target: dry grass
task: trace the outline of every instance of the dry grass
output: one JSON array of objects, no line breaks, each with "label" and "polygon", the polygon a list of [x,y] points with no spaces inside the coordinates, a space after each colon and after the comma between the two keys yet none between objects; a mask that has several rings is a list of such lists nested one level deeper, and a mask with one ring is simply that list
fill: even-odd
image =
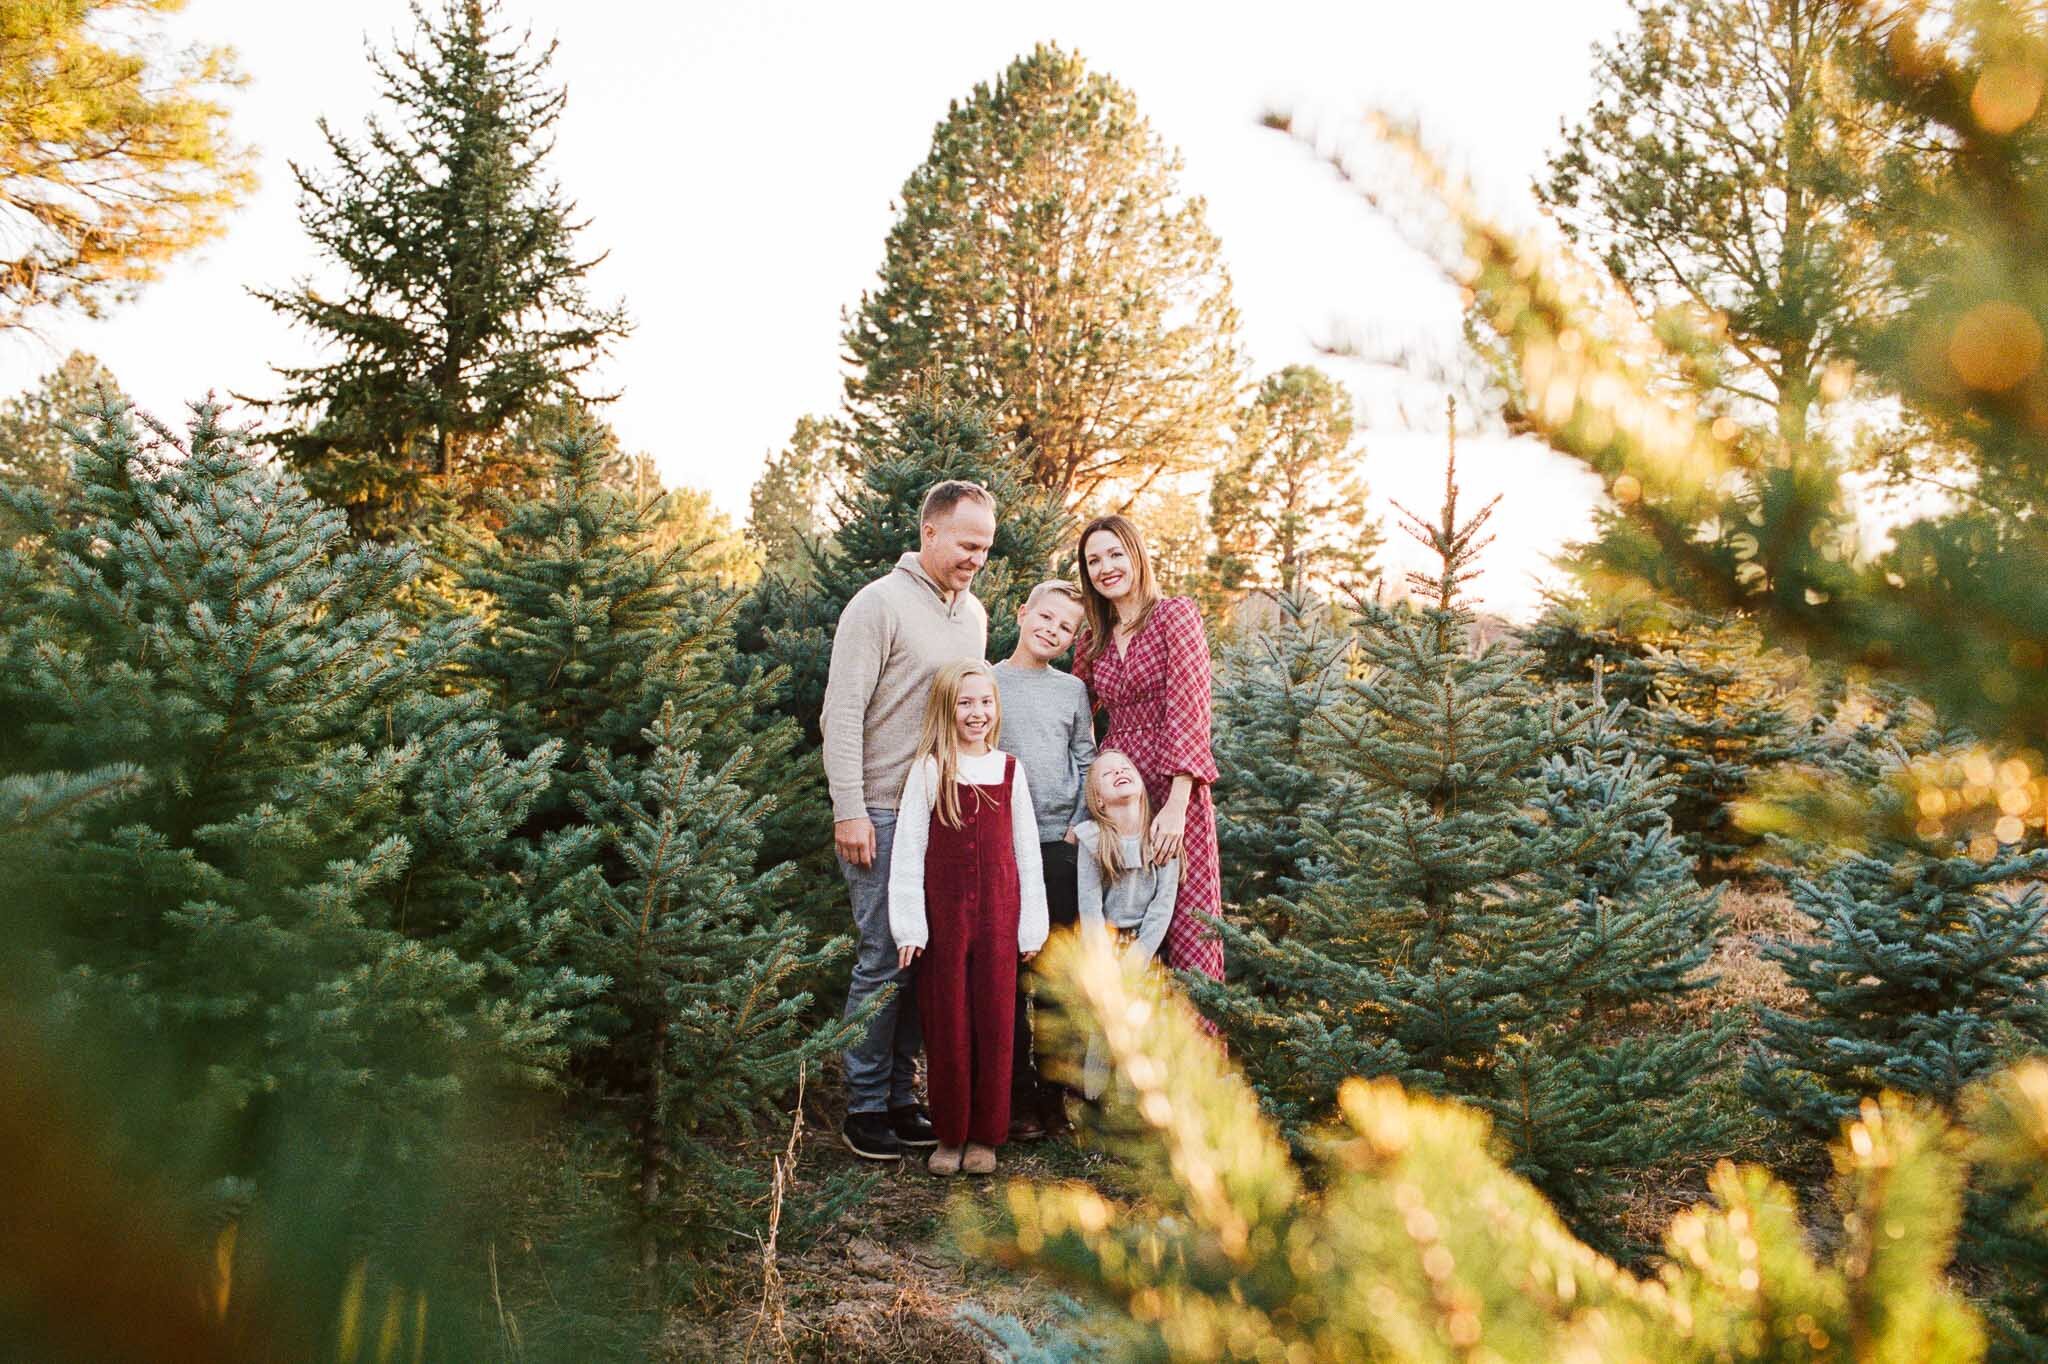
[{"label": "dry grass", "polygon": [[[1106,1158],[1059,1141],[1004,1147],[999,1174],[988,1181],[930,1176],[919,1159],[881,1168],[881,1181],[868,1197],[809,1245],[780,1253],[776,1266],[780,1340],[761,1329],[761,1251],[735,1256],[730,1290],[708,1312],[703,1302],[671,1313],[660,1346],[665,1360],[741,1364],[816,1364],[874,1360],[905,1364],[969,1364],[987,1357],[978,1334],[955,1320],[958,1309],[969,1304],[1033,1322],[1050,1318],[1048,1287],[966,1259],[954,1246],[949,1224],[954,1201],[999,1197],[1008,1178],[1043,1180],[1081,1177],[1105,1186],[1115,1177]],[[798,1185],[859,1165],[837,1138],[843,1096],[828,1090],[814,1094],[803,1128],[795,1175]]]},{"label": "dry grass", "polygon": [[1747,1011],[1760,1006],[1798,1013],[1805,998],[1791,987],[1780,967],[1764,958],[1764,947],[1777,937],[1810,940],[1803,919],[1782,886],[1774,880],[1754,875],[1723,883],[1721,905],[1725,928],[1710,960],[1702,967],[1699,975],[1714,979],[1711,985],[1681,997],[1678,1006],[1682,1018],[1696,1023],[1734,1011]]}]

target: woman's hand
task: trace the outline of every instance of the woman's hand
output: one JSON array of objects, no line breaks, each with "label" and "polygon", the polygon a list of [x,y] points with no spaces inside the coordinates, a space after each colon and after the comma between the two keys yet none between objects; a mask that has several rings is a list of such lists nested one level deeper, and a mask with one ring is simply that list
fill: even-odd
[{"label": "woman's hand", "polygon": [[1153,865],[1162,865],[1181,856],[1183,850],[1186,822],[1186,802],[1170,797],[1152,821],[1150,836]]},{"label": "woman's hand", "polygon": [[900,946],[898,954],[899,960],[899,969],[908,969],[917,959],[921,955],[923,948],[916,946]]},{"label": "woman's hand", "polygon": [[1031,950],[1020,952],[1021,962],[1027,965],[1033,961],[1038,954],[1038,950]]}]

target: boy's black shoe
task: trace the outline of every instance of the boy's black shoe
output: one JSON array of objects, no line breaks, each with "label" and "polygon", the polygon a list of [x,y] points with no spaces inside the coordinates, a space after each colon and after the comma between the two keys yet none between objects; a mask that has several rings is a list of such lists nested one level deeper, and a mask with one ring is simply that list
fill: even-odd
[{"label": "boy's black shoe", "polygon": [[876,1112],[857,1112],[848,1114],[841,1127],[842,1140],[851,1152],[862,1159],[881,1162],[901,1160],[904,1146],[894,1131],[889,1117]]},{"label": "boy's black shoe", "polygon": [[925,1109],[919,1104],[890,1108],[888,1114],[889,1125],[897,1142],[904,1148],[932,1148],[938,1146],[938,1138]]}]

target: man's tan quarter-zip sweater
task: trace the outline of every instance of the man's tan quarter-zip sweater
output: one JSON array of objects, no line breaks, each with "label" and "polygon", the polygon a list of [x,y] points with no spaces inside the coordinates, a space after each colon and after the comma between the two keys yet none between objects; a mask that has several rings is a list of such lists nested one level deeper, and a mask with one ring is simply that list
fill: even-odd
[{"label": "man's tan quarter-zip sweater", "polygon": [[948,595],[926,571],[914,551],[903,554],[892,571],[861,589],[844,607],[835,630],[822,714],[823,756],[835,821],[862,818],[869,808],[895,810],[912,763],[933,681],[946,663],[985,657],[988,624],[985,607],[970,591]]}]

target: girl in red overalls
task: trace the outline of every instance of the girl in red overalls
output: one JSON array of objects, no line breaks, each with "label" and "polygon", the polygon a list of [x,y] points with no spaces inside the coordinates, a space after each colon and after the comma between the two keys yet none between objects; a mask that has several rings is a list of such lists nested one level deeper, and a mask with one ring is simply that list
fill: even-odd
[{"label": "girl in red overalls", "polygon": [[1009,1128],[1014,999],[1019,961],[1030,962],[1047,937],[1048,923],[1035,817],[1022,766],[996,747],[1000,732],[1000,702],[990,665],[974,660],[947,665],[935,680],[917,753],[899,803],[889,882],[889,917],[903,969],[916,962],[915,985],[927,1059],[929,1107],[939,1143],[928,1162],[934,1174],[990,1174]]}]

